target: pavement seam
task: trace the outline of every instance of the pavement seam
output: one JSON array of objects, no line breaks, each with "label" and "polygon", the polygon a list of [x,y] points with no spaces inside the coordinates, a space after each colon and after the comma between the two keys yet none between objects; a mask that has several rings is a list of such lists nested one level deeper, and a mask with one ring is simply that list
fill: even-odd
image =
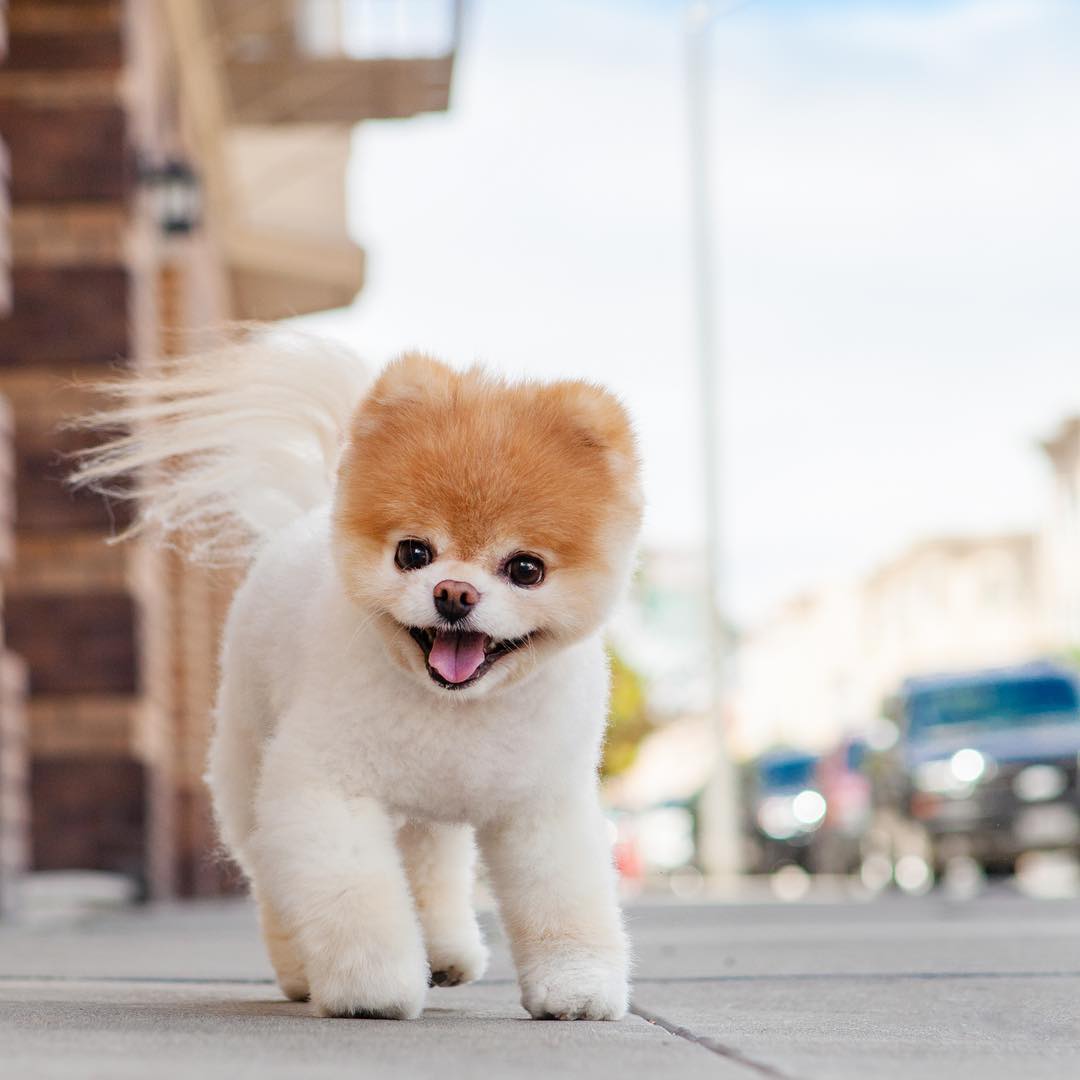
[{"label": "pavement seam", "polygon": [[112,983],[170,985],[245,985],[274,986],[277,982],[272,978],[204,977],[182,977],[106,975],[67,975],[47,974],[43,975],[11,974],[0,974],[0,983],[20,982],[71,983]]},{"label": "pavement seam", "polygon": [[797,1080],[790,1074],[786,1073],[767,1063],[748,1056],[737,1049],[712,1038],[698,1034],[659,1015],[632,1004],[630,1011],[644,1020],[676,1037],[700,1046],[704,1049],[733,1063],[773,1080]]},{"label": "pavement seam", "polygon": [[737,983],[783,981],[901,981],[967,980],[988,979],[1071,979],[1080,977],[1080,970],[1056,970],[1052,971],[935,971],[913,972],[825,972],[734,974],[671,976],[656,976],[634,979],[639,984]]},{"label": "pavement seam", "polygon": [[[635,983],[642,986],[711,983],[738,983],[784,981],[926,981],[1018,979],[1080,979],[1080,970],[1034,971],[903,972],[893,973],[881,972],[847,973],[836,972],[756,974],[734,974],[637,977]],[[277,985],[272,977],[108,975],[87,975],[0,973],[0,982],[88,982],[193,985]],[[514,977],[478,979],[473,985],[488,986],[510,986],[518,983]]]}]

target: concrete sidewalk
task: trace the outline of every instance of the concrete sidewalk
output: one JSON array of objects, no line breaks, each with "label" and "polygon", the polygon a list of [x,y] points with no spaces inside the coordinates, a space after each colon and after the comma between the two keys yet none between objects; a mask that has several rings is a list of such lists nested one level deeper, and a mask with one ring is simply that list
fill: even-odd
[{"label": "concrete sidewalk", "polygon": [[68,924],[8,926],[0,929],[0,1075],[11,1080],[27,1078],[323,1077],[582,1077],[590,1080],[681,1077],[898,1078],[1070,1078],[1080,1075],[1080,912],[1075,902],[1032,901],[1004,892],[958,906],[935,896],[860,904],[638,906],[629,915],[639,959],[634,1014],[621,1024],[533,1022],[523,1013],[498,931],[490,928],[497,958],[488,977],[478,986],[432,991],[424,1017],[415,1022],[321,1020],[277,994],[246,903],[204,904],[107,913]]}]

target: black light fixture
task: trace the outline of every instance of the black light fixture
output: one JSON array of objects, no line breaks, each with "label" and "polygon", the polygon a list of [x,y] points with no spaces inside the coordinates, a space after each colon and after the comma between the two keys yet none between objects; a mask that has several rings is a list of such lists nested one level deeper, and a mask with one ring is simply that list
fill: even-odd
[{"label": "black light fixture", "polygon": [[170,158],[161,165],[145,167],[141,170],[141,177],[152,193],[155,212],[162,232],[170,236],[191,234],[201,223],[202,194],[199,176],[189,163],[179,158]]}]

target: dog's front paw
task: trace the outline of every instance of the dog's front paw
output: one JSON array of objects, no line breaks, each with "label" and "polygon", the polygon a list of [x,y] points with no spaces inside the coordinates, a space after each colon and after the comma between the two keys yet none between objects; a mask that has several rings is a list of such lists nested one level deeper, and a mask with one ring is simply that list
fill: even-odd
[{"label": "dog's front paw", "polygon": [[483,975],[488,963],[488,950],[478,932],[473,935],[456,940],[429,942],[427,951],[430,969],[430,986],[450,987],[475,981]]},{"label": "dog's front paw", "polygon": [[534,1019],[555,1020],[587,1020],[608,1021],[621,1019],[626,1014],[629,994],[625,965],[593,956],[566,956],[533,964],[522,976],[522,1004]]},{"label": "dog's front paw", "polygon": [[417,964],[414,957],[408,963],[372,950],[354,949],[328,959],[325,964],[309,967],[311,998],[317,1014],[326,1017],[362,1018],[404,1020],[417,1018],[422,1013],[427,987],[427,964]]}]

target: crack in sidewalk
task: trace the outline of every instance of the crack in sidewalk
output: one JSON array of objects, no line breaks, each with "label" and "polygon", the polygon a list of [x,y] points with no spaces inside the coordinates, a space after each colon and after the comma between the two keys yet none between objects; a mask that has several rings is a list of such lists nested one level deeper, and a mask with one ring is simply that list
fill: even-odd
[{"label": "crack in sidewalk", "polygon": [[632,1004],[629,1012],[674,1036],[695,1044],[733,1063],[751,1070],[761,1076],[769,1077],[773,1080],[797,1080],[794,1076],[782,1071],[767,1063],[748,1056],[737,1049],[712,1038],[698,1034],[655,1013]]}]

